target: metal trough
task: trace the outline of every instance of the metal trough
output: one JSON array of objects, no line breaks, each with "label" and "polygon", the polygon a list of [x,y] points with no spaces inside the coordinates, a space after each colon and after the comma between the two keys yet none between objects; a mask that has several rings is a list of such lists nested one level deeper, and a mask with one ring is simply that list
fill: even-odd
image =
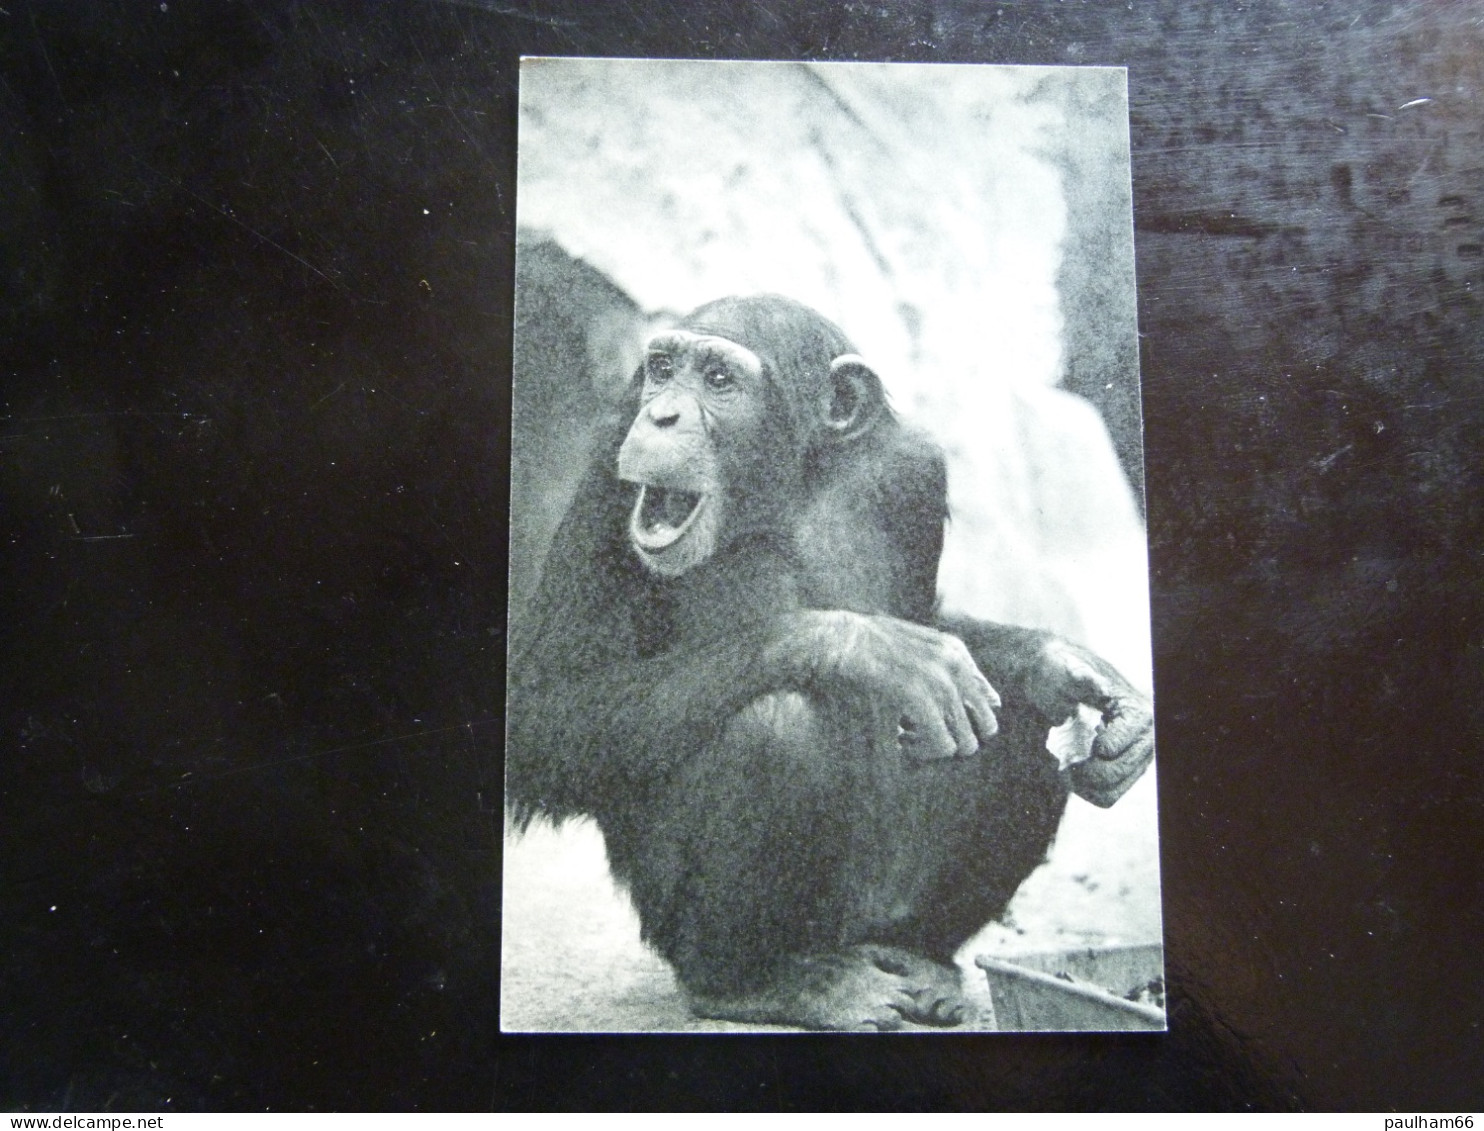
[{"label": "metal trough", "polygon": [[1126,999],[1123,995],[1163,978],[1163,953],[1160,945],[1101,947],[998,958],[982,955],[974,960],[987,975],[998,1030],[1041,1031],[1164,1031],[1167,1027],[1165,1010],[1155,1005]]}]

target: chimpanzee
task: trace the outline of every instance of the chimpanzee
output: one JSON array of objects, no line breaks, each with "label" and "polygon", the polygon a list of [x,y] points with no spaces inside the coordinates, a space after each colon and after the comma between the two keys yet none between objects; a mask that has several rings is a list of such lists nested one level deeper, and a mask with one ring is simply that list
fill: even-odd
[{"label": "chimpanzee", "polygon": [[[604,833],[612,873],[631,893],[645,939],[670,962],[698,1015],[826,1029],[890,1029],[906,1021],[951,1026],[967,1015],[951,956],[969,936],[1000,914],[1020,883],[1045,858],[1070,790],[1109,806],[1139,777],[1154,751],[1149,704],[1097,656],[1043,632],[936,615],[936,575],[947,514],[945,461],[935,444],[894,417],[878,379],[836,326],[805,306],[777,295],[711,302],[651,340],[618,414],[601,433],[590,466],[554,539],[530,614],[513,645],[509,680],[507,790],[517,822],[590,814]],[[1090,759],[1062,772],[1045,748],[1047,730],[1081,703],[1097,707],[1104,719]]]}]

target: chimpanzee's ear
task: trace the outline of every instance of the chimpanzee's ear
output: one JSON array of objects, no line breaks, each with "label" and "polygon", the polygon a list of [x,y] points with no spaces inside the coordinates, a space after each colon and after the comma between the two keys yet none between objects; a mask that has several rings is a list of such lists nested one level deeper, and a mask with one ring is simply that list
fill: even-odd
[{"label": "chimpanzee's ear", "polygon": [[830,366],[830,385],[823,407],[823,423],[827,433],[842,442],[854,439],[870,431],[885,408],[885,396],[880,379],[861,357],[855,354],[845,354],[835,359]]}]

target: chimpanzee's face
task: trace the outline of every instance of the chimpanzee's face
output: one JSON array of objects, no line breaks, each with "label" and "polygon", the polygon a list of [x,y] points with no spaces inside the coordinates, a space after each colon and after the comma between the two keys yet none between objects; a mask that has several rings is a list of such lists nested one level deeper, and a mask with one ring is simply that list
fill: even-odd
[{"label": "chimpanzee's face", "polygon": [[745,515],[757,512],[758,497],[768,473],[776,471],[778,435],[769,435],[769,390],[764,363],[753,351],[727,338],[670,329],[653,337],[646,348],[639,410],[618,454],[618,478],[639,487],[627,528],[631,544],[645,566],[659,576],[674,578],[705,562],[740,531]]}]

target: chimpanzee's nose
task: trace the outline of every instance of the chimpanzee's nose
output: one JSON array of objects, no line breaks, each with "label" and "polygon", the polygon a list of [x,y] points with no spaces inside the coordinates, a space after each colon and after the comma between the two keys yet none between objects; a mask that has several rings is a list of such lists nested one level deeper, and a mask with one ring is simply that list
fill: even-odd
[{"label": "chimpanzee's nose", "polygon": [[657,427],[665,428],[674,426],[681,419],[681,407],[677,398],[667,394],[662,394],[649,403],[647,413],[652,423]]}]

